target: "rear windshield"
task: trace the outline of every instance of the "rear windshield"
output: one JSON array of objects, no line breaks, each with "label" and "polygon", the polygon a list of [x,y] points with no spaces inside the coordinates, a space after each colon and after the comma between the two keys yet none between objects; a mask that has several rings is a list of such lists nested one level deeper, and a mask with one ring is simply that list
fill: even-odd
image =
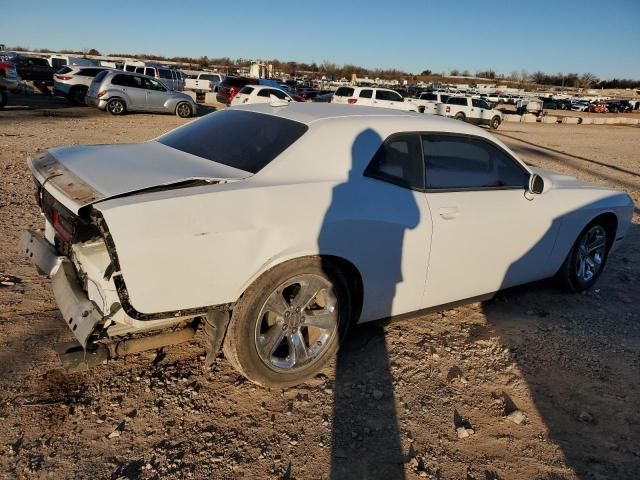
[{"label": "rear windshield", "polygon": [[72,71],[72,69],[66,66],[65,66],[56,71],[57,74],[64,74],[68,73]]},{"label": "rear windshield", "polygon": [[96,82],[101,82],[102,80],[109,72],[108,70],[104,70],[100,72],[95,76],[93,81]]},{"label": "rear windshield", "polygon": [[351,97],[354,93],[354,88],[346,87],[341,87],[336,90],[336,91],[334,95],[337,96]]},{"label": "rear windshield", "polygon": [[248,172],[257,173],[301,137],[309,128],[304,124],[275,116],[230,109],[210,114],[181,128],[168,133],[158,139],[160,143],[184,152]]}]

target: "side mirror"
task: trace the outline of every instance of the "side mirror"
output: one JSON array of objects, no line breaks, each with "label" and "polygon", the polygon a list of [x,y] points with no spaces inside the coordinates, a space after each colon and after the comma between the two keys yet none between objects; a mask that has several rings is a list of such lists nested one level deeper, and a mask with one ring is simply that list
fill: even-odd
[{"label": "side mirror", "polygon": [[529,191],[534,194],[539,194],[543,193],[545,185],[543,178],[537,174],[532,174],[530,178],[529,185]]}]

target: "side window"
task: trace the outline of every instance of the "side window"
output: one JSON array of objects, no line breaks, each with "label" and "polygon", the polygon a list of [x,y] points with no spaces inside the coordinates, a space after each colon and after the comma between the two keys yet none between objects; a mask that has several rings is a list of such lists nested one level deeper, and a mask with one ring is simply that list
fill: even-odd
[{"label": "side window", "polygon": [[141,77],[136,77],[143,81],[145,89],[157,91],[165,91],[165,88],[157,81],[149,78]]},{"label": "side window", "polygon": [[135,69],[135,73],[145,74],[144,73],[144,67],[136,67]]},{"label": "side window", "polygon": [[374,156],[363,175],[374,178],[405,187],[420,189],[424,188],[422,155],[419,134],[399,134],[387,139]]},{"label": "side window", "polygon": [[392,101],[401,102],[403,102],[403,97],[398,92],[390,91],[388,92],[387,93],[389,98],[388,99]]},{"label": "side window", "polygon": [[66,65],[67,63],[66,59],[60,58],[53,58],[51,59],[52,67],[55,68],[57,68]]},{"label": "side window", "polygon": [[284,100],[288,98],[286,94],[283,91],[275,89],[271,89],[273,90],[270,90],[270,94],[275,96],[279,99],[280,99]]},{"label": "side window", "polygon": [[426,173],[426,189],[468,189],[509,187],[514,188],[526,188],[528,181],[528,174],[511,158],[499,148],[487,141],[476,138],[451,135],[434,135],[422,135],[422,142]]},{"label": "side window", "polygon": [[375,97],[375,98],[379,100],[388,101],[392,99],[389,96],[389,92],[388,92],[385,90],[376,90]]},{"label": "side window", "polygon": [[485,108],[485,104],[486,105],[484,101],[479,99],[472,99],[472,106],[478,108]]},{"label": "side window", "polygon": [[155,77],[155,68],[150,68],[148,67],[144,69],[144,74],[150,76]]},{"label": "side window", "polygon": [[125,71],[130,72],[135,72],[136,68],[136,67],[131,65],[127,65],[125,68]]},{"label": "side window", "polygon": [[160,78],[165,79],[173,79],[172,72],[171,70],[164,69],[160,69],[158,70]]},{"label": "side window", "polygon": [[257,96],[261,97],[265,97],[269,98],[270,96],[270,89],[262,89],[258,91]]},{"label": "side window", "polygon": [[368,98],[368,99],[372,98],[372,95],[373,91],[369,89],[365,90],[362,90],[359,94],[359,98]]}]

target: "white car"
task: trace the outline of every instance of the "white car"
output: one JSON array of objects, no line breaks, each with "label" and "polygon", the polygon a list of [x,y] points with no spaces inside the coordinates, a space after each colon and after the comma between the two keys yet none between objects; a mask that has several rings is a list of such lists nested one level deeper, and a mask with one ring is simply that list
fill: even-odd
[{"label": "white car", "polygon": [[110,69],[106,67],[86,66],[65,66],[57,70],[53,77],[54,82],[53,89],[54,93],[62,96],[66,98],[70,101],[77,104],[85,104],[85,98],[89,88],[94,78],[102,71]]},{"label": "white car", "polygon": [[422,92],[418,98],[414,99],[408,98],[407,102],[417,105],[418,111],[422,113],[435,114],[437,113],[437,106],[441,103],[445,103],[451,94],[439,92],[433,92],[429,91],[427,92]]},{"label": "white car", "polygon": [[337,104],[343,104],[389,108],[405,111],[409,111],[418,112],[418,106],[405,100],[399,93],[393,90],[383,88],[363,87],[339,87],[333,95],[331,102]]},{"label": "white car", "polygon": [[202,72],[194,76],[186,79],[185,80],[184,90],[191,90],[197,92],[213,92],[217,91],[218,86],[226,76],[222,74],[211,72]]},{"label": "white car", "polygon": [[626,194],[526,165],[510,149],[483,129],[444,118],[347,105],[291,103],[287,106],[249,105],[214,112],[151,141],[137,144],[80,146],[53,149],[29,161],[44,219],[44,232],[25,231],[21,240],[22,251],[52,280],[53,292],[64,319],[80,343],[62,359],[91,362],[191,339],[197,325],[203,325],[210,362],[222,343],[226,358],[251,381],[267,386],[285,386],[298,383],[317,373],[334,355],[342,334],[352,322],[366,322],[491,294],[501,289],[557,275],[567,288],[578,292],[592,287],[610,254],[621,242],[629,226],[634,204]]},{"label": "white car", "polygon": [[446,102],[437,105],[437,114],[442,116],[449,117],[478,125],[487,125],[492,129],[497,129],[500,125],[502,121],[502,113],[498,110],[492,109],[485,99],[473,97],[451,96]]},{"label": "white car", "polygon": [[294,100],[288,93],[280,89],[268,86],[256,85],[246,85],[236,94],[232,100],[230,105],[233,106],[245,104],[271,103],[275,100],[278,101],[293,102]]}]

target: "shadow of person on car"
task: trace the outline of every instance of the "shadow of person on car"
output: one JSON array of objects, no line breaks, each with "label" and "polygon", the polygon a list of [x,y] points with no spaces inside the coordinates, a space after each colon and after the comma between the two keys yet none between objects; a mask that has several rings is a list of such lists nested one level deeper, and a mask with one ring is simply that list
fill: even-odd
[{"label": "shadow of person on car", "polygon": [[[637,427],[640,422],[637,407],[640,402],[640,392],[629,387],[632,375],[627,370],[640,351],[640,330],[637,326],[638,315],[633,313],[632,299],[640,298],[640,285],[632,279],[631,264],[640,257],[640,228],[632,223],[627,233],[625,242],[607,261],[601,277],[591,289],[581,294],[571,294],[559,288],[558,282],[552,280],[510,288],[522,272],[541,260],[536,248],[553,238],[553,249],[564,251],[556,231],[571,223],[577,217],[590,226],[603,221],[590,218],[591,204],[567,212],[553,220],[544,234],[526,253],[509,265],[500,288],[509,288],[481,306],[486,319],[486,327],[475,327],[469,342],[484,341],[494,338],[507,347],[516,368],[510,371],[510,378],[503,387],[496,385],[495,398],[505,398],[503,417],[518,411],[523,413],[519,426],[505,422],[515,439],[531,434],[531,429],[544,429],[538,435],[541,442],[552,442],[559,447],[564,465],[578,478],[636,478],[640,440]],[[557,473],[561,465],[555,465],[539,473],[562,479],[566,477]],[[607,229],[610,243],[614,241],[612,230]],[[568,268],[579,269],[576,259]],[[553,264],[550,255],[545,257],[548,264]],[[525,394],[519,387],[522,383],[526,386]],[[569,241],[568,248],[572,248],[574,241]],[[635,276],[640,279],[636,266]]]},{"label": "shadow of person on car", "polygon": [[[366,260],[359,266],[368,279],[374,279],[363,293],[357,273],[346,281],[351,285],[351,298],[348,304],[358,309],[340,313],[341,317],[359,318],[363,294],[366,299],[364,318],[386,318],[391,316],[397,285],[403,281],[402,256],[406,231],[418,226],[420,214],[412,190],[389,185],[394,191],[387,204],[381,207],[392,221],[379,222],[381,212],[373,209],[381,202],[368,197],[370,190],[360,187],[362,182],[377,181],[363,177],[363,172],[382,143],[381,137],[374,130],[368,129],[358,134],[352,146],[352,163],[348,178],[333,189],[331,202],[325,215],[318,241],[325,271],[330,277],[335,271],[330,255],[339,252],[351,252],[353,258]],[[389,357],[382,324],[378,322],[372,325],[354,327],[338,352],[336,361],[332,429],[330,478],[335,479],[381,479],[392,480],[404,478],[404,460],[395,403]],[[365,220],[371,211],[370,221]],[[342,324],[344,331],[348,325]]]}]

